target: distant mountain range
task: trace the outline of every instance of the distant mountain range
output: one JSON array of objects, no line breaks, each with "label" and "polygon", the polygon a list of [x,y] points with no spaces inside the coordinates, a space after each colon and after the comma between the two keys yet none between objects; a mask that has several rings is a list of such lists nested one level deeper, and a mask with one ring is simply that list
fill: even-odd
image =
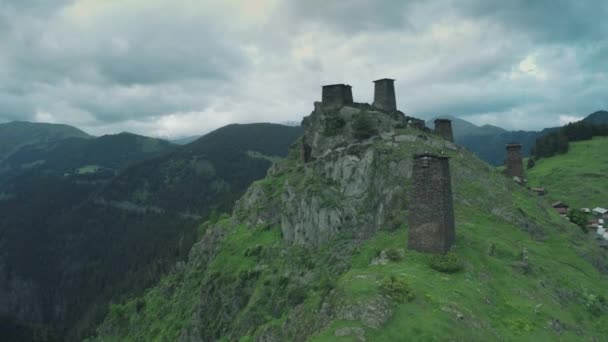
[{"label": "distant mountain range", "polygon": [[[465,120],[451,116],[440,116],[452,120],[452,126],[454,134],[455,142],[467,148],[473,152],[481,159],[493,165],[502,165],[506,156],[505,145],[511,142],[517,142],[522,144],[522,152],[525,157],[529,156],[532,148],[538,138],[560,127],[547,128],[540,131],[508,131],[492,125],[477,126]],[[597,111],[587,116],[583,121],[595,124],[608,124],[608,111]],[[427,121],[427,127],[434,127],[433,120]]]}]

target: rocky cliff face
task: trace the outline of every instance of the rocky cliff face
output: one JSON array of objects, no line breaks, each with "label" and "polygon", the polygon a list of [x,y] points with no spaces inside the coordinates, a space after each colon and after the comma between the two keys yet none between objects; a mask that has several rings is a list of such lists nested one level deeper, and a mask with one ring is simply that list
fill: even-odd
[{"label": "rocky cliff face", "polygon": [[306,162],[302,160],[276,164],[269,173],[282,187],[280,194],[267,193],[271,188],[264,182],[254,184],[238,203],[236,213],[249,224],[266,224],[280,226],[284,240],[288,243],[311,246],[318,246],[340,232],[349,232],[363,238],[383,229],[394,230],[402,226],[406,220],[408,201],[407,190],[412,170],[412,154],[427,151],[442,153],[449,151],[462,152],[452,143],[441,139],[430,132],[408,127],[402,113],[388,114],[369,106],[345,107],[331,110],[325,109],[321,103],[317,103],[314,111],[304,119],[305,135],[299,143],[310,146],[310,160]]}]

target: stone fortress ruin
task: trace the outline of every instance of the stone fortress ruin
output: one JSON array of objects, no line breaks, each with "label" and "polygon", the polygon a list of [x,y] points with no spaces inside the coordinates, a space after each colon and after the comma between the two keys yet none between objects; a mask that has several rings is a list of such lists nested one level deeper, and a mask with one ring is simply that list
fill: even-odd
[{"label": "stone fortress ruin", "polygon": [[[412,182],[411,195],[408,219],[409,229],[408,248],[423,252],[436,253],[445,253],[450,250],[455,240],[455,228],[452,198],[451,181],[449,170],[449,157],[430,153],[413,155]],[[349,112],[343,107],[351,107],[358,110],[365,109],[377,114],[384,113],[399,125],[438,135],[449,142],[453,142],[453,136],[451,120],[445,119],[436,119],[434,131],[427,128],[424,120],[408,116],[397,109],[394,79],[382,78],[374,82],[374,99],[372,104],[353,102],[352,87],[347,84],[338,84],[326,85],[322,87],[322,102],[315,104],[316,108],[328,113],[326,121],[337,127],[344,125],[343,115],[332,115],[331,112]],[[302,161],[306,163],[314,160],[313,142],[324,138],[305,136],[302,141],[301,150]],[[358,120],[354,116],[350,120]],[[378,117],[378,122],[383,119]]]},{"label": "stone fortress ruin", "polygon": [[326,85],[322,87],[322,102],[325,108],[339,108],[346,105],[353,105],[352,87],[350,85],[342,84],[334,84],[332,85]]},{"label": "stone fortress ruin", "polygon": [[[407,167],[400,175],[402,184],[390,191],[390,195],[376,197],[380,202],[378,214],[382,216],[388,206],[392,212],[401,210],[407,213],[399,219],[400,225],[407,221],[408,229],[408,248],[419,252],[444,254],[450,250],[455,242],[455,223],[449,157],[443,154],[443,148],[457,151],[451,120],[444,118],[434,119],[434,129],[427,128],[424,120],[409,116],[399,110],[397,106],[394,79],[382,78],[374,82],[374,98],[372,104],[355,102],[353,97],[352,86],[347,84],[334,84],[322,86],[322,101],[316,102],[314,111],[301,122],[305,130],[300,146],[300,160],[314,169],[322,169],[331,174],[330,178],[334,179],[342,174],[351,174],[352,170],[360,168],[361,172],[370,172],[369,166],[373,161],[373,150],[366,153],[342,154],[346,150],[365,151],[364,147],[380,140],[393,147],[398,143],[420,141],[442,151],[438,153],[414,152],[412,159],[399,161]],[[321,207],[307,211],[294,204],[291,213],[282,223],[284,235],[287,240],[313,244],[335,234],[346,226],[357,225],[363,231],[387,224],[386,218],[367,219],[363,222],[348,221],[356,217],[354,208],[362,197],[342,197],[339,209],[328,209]],[[523,165],[519,151],[521,146],[517,144],[508,144],[507,175],[523,179]],[[365,184],[360,179],[358,185],[345,183],[346,194],[353,193],[364,197]],[[407,199],[399,204],[398,208],[391,208],[394,199],[408,187]],[[293,193],[285,196],[284,200],[298,197]],[[411,129],[408,133],[395,133],[404,128]],[[411,179],[411,186],[404,184],[405,179]],[[442,139],[429,139],[429,133],[437,137]],[[313,198],[310,206],[319,206]],[[322,159],[325,163],[314,163]],[[291,220],[292,216],[300,219]]]}]

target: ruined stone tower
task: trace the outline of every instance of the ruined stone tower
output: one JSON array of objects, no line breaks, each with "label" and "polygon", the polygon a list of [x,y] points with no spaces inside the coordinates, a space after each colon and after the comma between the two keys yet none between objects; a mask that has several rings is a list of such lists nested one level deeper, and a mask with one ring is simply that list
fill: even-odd
[{"label": "ruined stone tower", "polygon": [[434,121],[435,127],[434,131],[444,138],[444,139],[449,141],[452,142],[454,141],[451,120],[447,119],[437,119]]},{"label": "ruined stone tower", "polygon": [[511,178],[515,177],[519,178],[520,182],[524,182],[524,171],[523,162],[521,154],[521,149],[522,145],[518,143],[510,143],[506,145],[507,154],[507,158],[505,162],[506,169],[505,174]]},{"label": "ruined stone tower", "polygon": [[414,161],[412,177],[412,186],[408,220],[409,227],[408,248],[422,252],[445,253],[450,249],[455,240],[455,228],[450,174],[448,157],[429,153],[414,155]]},{"label": "ruined stone tower", "polygon": [[374,81],[375,86],[374,97],[374,101],[372,105],[377,108],[389,112],[393,112],[397,110],[394,83],[393,79],[384,78]]},{"label": "ruined stone tower", "polygon": [[348,104],[353,104],[352,88],[350,85],[342,84],[334,84],[332,85],[326,85],[322,87],[322,102],[324,107],[338,108]]}]

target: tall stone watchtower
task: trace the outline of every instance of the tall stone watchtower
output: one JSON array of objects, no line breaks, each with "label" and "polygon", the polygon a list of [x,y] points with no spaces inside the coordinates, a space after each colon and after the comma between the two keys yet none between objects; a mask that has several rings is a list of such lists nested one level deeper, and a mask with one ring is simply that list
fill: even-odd
[{"label": "tall stone watchtower", "polygon": [[521,152],[522,145],[518,143],[510,143],[506,145],[507,154],[507,158],[505,162],[506,169],[505,172],[506,175],[512,178],[517,176],[521,182],[524,182],[524,170],[522,157]]},{"label": "tall stone watchtower", "polygon": [[443,253],[449,251],[455,240],[455,228],[451,182],[448,157],[429,153],[414,155],[411,196],[408,219],[409,228],[408,239],[408,248],[422,252]]},{"label": "tall stone watchtower", "polygon": [[447,119],[437,119],[434,121],[435,127],[434,131],[444,138],[443,139],[453,142],[454,141],[452,128],[452,124],[451,120]]},{"label": "tall stone watchtower", "polygon": [[350,85],[344,84],[334,84],[332,85],[326,85],[322,87],[322,102],[324,107],[338,108],[348,104],[353,104],[352,88]]},{"label": "tall stone watchtower", "polygon": [[397,110],[396,102],[396,98],[394,84],[394,79],[385,78],[374,81],[375,86],[374,97],[374,101],[372,105],[377,108],[389,112],[393,112]]}]

